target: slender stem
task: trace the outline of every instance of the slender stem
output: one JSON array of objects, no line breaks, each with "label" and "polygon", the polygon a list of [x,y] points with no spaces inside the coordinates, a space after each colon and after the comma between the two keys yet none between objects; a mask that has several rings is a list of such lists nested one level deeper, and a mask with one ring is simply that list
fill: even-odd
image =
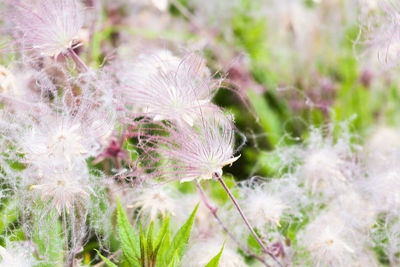
[{"label": "slender stem", "polygon": [[196,18],[194,16],[188,9],[177,0],[171,0],[172,5],[173,5],[177,8],[180,13],[190,21],[197,26]]},{"label": "slender stem", "polygon": [[244,213],[233,195],[223,180],[219,175],[215,174],[215,178],[219,181],[225,190],[237,209],[242,218],[246,225],[249,230],[263,250],[263,252],[268,254],[278,265],[282,267],[282,265],[276,258],[267,248],[255,232],[253,228],[250,224]]},{"label": "slender stem", "polygon": [[230,232],[228,228],[223,222],[220,218],[217,213],[218,208],[212,205],[208,200],[206,196],[204,191],[199,182],[197,182],[197,186],[199,191],[200,196],[203,202],[210,211],[215,218],[223,229],[234,242],[244,251],[248,254],[256,259],[266,266],[270,267],[270,265],[264,261],[264,259],[250,251],[247,247],[243,244]]},{"label": "slender stem", "polygon": [[65,239],[64,240],[65,245],[66,261],[65,266],[69,267],[73,267],[73,256],[71,259],[71,255],[69,251],[69,244],[68,233],[69,235],[67,228],[67,222],[66,217],[65,210],[63,210],[62,215],[62,220],[64,236]]},{"label": "slender stem", "polygon": [[88,67],[80,58],[75,52],[72,48],[68,48],[69,55],[70,55],[72,59],[77,65],[78,66],[84,71],[86,72],[90,70],[89,69]]},{"label": "slender stem", "polygon": [[[108,257],[106,258],[109,260],[110,260],[114,258],[119,255],[122,251],[120,248],[119,250],[118,250]],[[106,263],[103,261],[98,263],[94,265],[92,266],[94,267],[100,267],[104,265]]]}]

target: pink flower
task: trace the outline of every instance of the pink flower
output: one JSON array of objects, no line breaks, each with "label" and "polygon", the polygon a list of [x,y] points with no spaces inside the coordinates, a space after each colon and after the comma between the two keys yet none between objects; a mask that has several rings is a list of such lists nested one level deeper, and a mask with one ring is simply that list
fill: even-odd
[{"label": "pink flower", "polygon": [[367,39],[365,43],[369,48],[376,52],[379,60],[390,67],[397,65],[400,59],[400,4],[387,0],[379,2],[380,10],[373,16],[367,17],[362,26],[363,31],[367,33]]},{"label": "pink flower", "polygon": [[173,126],[169,129],[169,134],[165,137],[159,136],[146,139],[144,134],[140,137],[142,144],[141,149],[145,150],[142,162],[149,162],[152,164],[160,165],[155,171],[153,167],[148,167],[144,170],[153,170],[152,174],[159,178],[169,180],[178,179],[182,182],[195,180],[210,179],[223,175],[222,168],[235,162],[240,156],[234,157],[234,129],[230,120],[217,117],[202,121],[193,127],[186,126],[178,127]]},{"label": "pink flower", "polygon": [[134,115],[139,116],[144,115],[151,118],[155,121],[168,120],[180,123],[185,123],[192,126],[201,115],[200,109],[213,106],[211,100],[215,93],[218,86],[218,82],[212,79],[209,74],[209,70],[204,66],[204,62],[197,56],[193,55],[189,56],[182,61],[175,57],[168,51],[160,51],[153,55],[147,55],[139,57],[136,64],[127,64],[124,72],[121,76],[122,90],[126,105],[133,109]]},{"label": "pink flower", "polygon": [[38,1],[28,0],[5,0],[6,3],[10,5],[9,15],[7,17],[13,26],[12,30],[16,30],[15,34],[17,37],[15,42],[21,48],[31,50],[37,50],[43,55],[56,56],[67,51],[68,48],[73,48],[76,44],[78,33],[83,24],[83,19],[82,8],[78,0],[42,0]]}]

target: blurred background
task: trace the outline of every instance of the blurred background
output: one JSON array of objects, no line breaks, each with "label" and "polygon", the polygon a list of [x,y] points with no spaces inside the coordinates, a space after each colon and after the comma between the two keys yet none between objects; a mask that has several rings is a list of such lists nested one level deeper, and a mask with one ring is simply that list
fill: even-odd
[{"label": "blurred background", "polygon": [[[94,40],[89,56],[95,66],[114,56],[127,57],[148,50],[163,48],[174,51],[177,55],[195,51],[205,57],[208,65],[216,77],[225,78],[223,88],[215,98],[215,102],[234,114],[236,124],[241,135],[237,143],[247,141],[241,152],[242,156],[228,171],[240,180],[255,175],[270,176],[275,174],[274,159],[268,152],[279,146],[297,143],[307,136],[309,128],[329,124],[346,123],[350,132],[361,138],[382,126],[398,126],[399,91],[397,71],[390,67],[396,64],[396,58],[388,55],[382,60],[377,51],[369,47],[363,25],[365,21],[379,13],[378,0],[206,0],[144,0],[130,1],[126,0],[106,1],[103,6],[88,0],[87,5],[101,21],[95,26],[97,33],[90,37]],[[108,51],[115,51],[114,55]]]}]

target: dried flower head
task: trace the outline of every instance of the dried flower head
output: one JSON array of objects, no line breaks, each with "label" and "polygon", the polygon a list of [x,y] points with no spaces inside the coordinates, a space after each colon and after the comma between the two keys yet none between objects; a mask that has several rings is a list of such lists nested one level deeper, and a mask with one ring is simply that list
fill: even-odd
[{"label": "dried flower head", "polygon": [[161,51],[153,55],[140,58],[136,64],[128,64],[127,71],[121,80],[122,93],[127,105],[139,110],[138,116],[144,115],[150,117],[155,121],[168,120],[193,126],[194,122],[201,116],[201,109],[212,108],[216,109],[210,102],[216,91],[218,83],[209,77],[209,71],[204,65],[204,61],[199,57],[195,55],[191,55],[181,61],[168,52]]},{"label": "dried flower head", "polygon": [[280,226],[280,222],[285,213],[293,212],[291,205],[292,203],[291,198],[294,198],[297,193],[297,185],[291,181],[281,178],[283,179],[278,179],[267,182],[252,180],[243,183],[239,188],[240,197],[239,199],[246,215],[251,223],[258,229],[261,230],[268,226]]},{"label": "dried flower head", "polygon": [[148,140],[144,141],[141,148],[145,150],[143,162],[147,161],[163,164],[153,174],[158,177],[170,180],[178,179],[182,182],[195,180],[210,179],[216,176],[222,176],[222,168],[235,162],[239,157],[234,157],[234,129],[230,120],[226,119],[214,118],[209,121],[203,120],[192,128],[187,126],[179,127],[173,126],[168,128],[168,137],[157,136],[152,137]]},{"label": "dried flower head", "polygon": [[392,67],[398,64],[400,56],[400,7],[397,1],[384,0],[377,3],[379,7],[372,16],[365,16],[362,26],[363,31],[367,34],[367,41],[365,41],[365,45],[371,50],[376,52],[379,60],[388,67]]},{"label": "dried flower head", "polygon": [[157,187],[139,188],[138,190],[134,190],[134,196],[128,200],[132,204],[127,206],[130,208],[135,208],[139,209],[139,216],[148,217],[153,222],[160,214],[163,218],[168,214],[175,215],[177,207],[177,200],[178,192],[171,187],[167,186],[163,187]]},{"label": "dried flower head", "polygon": [[31,267],[35,266],[38,262],[33,255],[33,247],[28,244],[28,242],[18,242],[7,242],[7,248],[0,246],[0,266],[5,267]]},{"label": "dried flower head", "polygon": [[381,127],[376,129],[366,142],[364,151],[365,163],[369,170],[380,170],[384,171],[396,164],[398,157],[400,153],[400,134],[397,129],[386,127]]},{"label": "dried flower head", "polygon": [[306,227],[299,237],[301,244],[309,254],[312,265],[317,267],[326,266],[347,266],[351,262],[355,262],[359,255],[357,252],[360,248],[359,242],[355,242],[359,239],[354,238],[352,229],[348,227],[342,219],[333,213],[326,213],[321,215],[320,215]]},{"label": "dried flower head", "polygon": [[94,193],[92,188],[90,186],[90,176],[89,172],[84,164],[76,163],[72,164],[63,164],[58,162],[54,163],[51,160],[45,168],[43,167],[37,170],[37,174],[33,176],[33,183],[30,187],[40,200],[44,201],[45,203],[49,203],[49,207],[56,210],[60,215],[64,211],[72,213],[77,204],[84,206],[83,202],[87,201],[91,193]]},{"label": "dried flower head", "polygon": [[7,17],[13,26],[14,35],[16,35],[16,42],[21,49],[37,50],[41,55],[56,56],[67,51],[67,49],[72,48],[77,45],[76,41],[80,30],[83,24],[83,20],[82,7],[79,0],[24,0],[20,1],[14,0],[6,0],[5,2],[10,6]]},{"label": "dried flower head", "polygon": [[367,193],[368,197],[372,199],[372,203],[376,206],[377,210],[381,211],[392,212],[396,213],[400,206],[400,171],[396,168],[394,169],[388,169],[384,171],[370,173],[368,178],[364,180],[361,186],[364,192]]}]

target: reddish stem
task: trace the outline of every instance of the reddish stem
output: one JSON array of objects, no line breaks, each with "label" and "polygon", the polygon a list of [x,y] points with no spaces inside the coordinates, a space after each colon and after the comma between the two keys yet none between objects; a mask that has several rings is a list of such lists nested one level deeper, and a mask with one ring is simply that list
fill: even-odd
[{"label": "reddish stem", "polygon": [[249,230],[263,250],[263,252],[268,254],[280,267],[283,267],[279,261],[276,258],[267,248],[264,243],[263,243],[255,232],[253,228],[250,224],[244,213],[233,195],[221,177],[217,174],[214,174],[215,178],[220,182],[224,189],[225,190],[237,209],[242,218],[246,225]]},{"label": "reddish stem", "polygon": [[81,59],[72,48],[68,48],[68,51],[70,56],[77,66],[79,66],[82,70],[86,72],[90,70],[89,69],[88,67]]},{"label": "reddish stem", "polygon": [[264,261],[264,259],[250,251],[250,249],[249,249],[238,240],[236,238],[229,230],[219,217],[217,213],[218,208],[212,205],[208,200],[203,189],[202,188],[199,182],[197,182],[197,184],[199,191],[200,196],[203,202],[210,211],[215,218],[223,229],[236,244],[244,251],[251,256],[258,260],[263,264],[268,267],[270,267],[270,265]]}]

